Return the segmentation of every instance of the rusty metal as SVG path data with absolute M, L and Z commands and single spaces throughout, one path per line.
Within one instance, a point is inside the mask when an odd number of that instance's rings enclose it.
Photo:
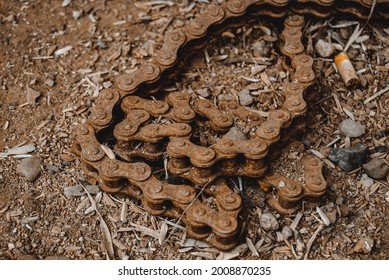
M 326 183 L 321 173 L 322 165 L 320 160 L 307 154 L 302 161 L 305 177 L 304 184 L 300 184 L 279 174 L 264 175 L 268 166 L 267 159 L 273 145 L 279 141 L 282 132 L 293 125 L 293 121 L 305 114 L 307 107 L 305 96 L 315 81 L 312 57 L 306 54 L 302 39 L 305 14 L 323 18 L 339 12 L 349 14 L 365 20 L 369 15 L 374 1 L 364 0 L 337 1 L 333 0 L 231 0 L 222 5 L 211 5 L 182 28 L 168 32 L 162 45 L 150 62 L 142 64 L 137 71 L 119 76 L 114 86 L 101 92 L 86 124 L 79 125 L 74 132 L 74 151 L 80 158 L 85 168 L 86 175 L 97 181 L 102 189 L 107 192 L 131 196 L 140 200 L 144 208 L 152 214 L 173 217 L 184 222 L 190 235 L 210 243 L 222 250 L 229 250 L 239 242 L 242 226 L 239 216 L 242 206 L 242 198 L 226 184 L 225 177 L 240 175 L 258 179 L 261 183 L 273 187 L 276 195 L 269 200 L 269 204 L 282 214 L 292 214 L 302 200 L 319 198 L 325 193 Z M 172 92 L 159 100 L 147 98 L 157 92 L 162 81 L 174 78 L 179 72 L 180 63 L 186 55 L 207 44 L 209 37 L 224 31 L 246 16 L 270 16 L 274 18 L 285 17 L 284 29 L 281 35 L 280 49 L 285 57 L 285 65 L 291 74 L 291 80 L 283 84 L 283 105 L 278 109 L 270 111 L 266 118 L 248 110 L 233 101 L 222 101 L 216 104 L 207 99 L 195 98 L 186 92 Z M 222 135 L 232 127 L 236 118 L 256 129 L 248 140 L 235 140 L 225 137 L 208 147 L 200 146 L 193 136 L 198 130 L 197 119 L 202 119 L 211 130 Z M 170 176 L 178 177 L 187 184 L 172 185 L 155 176 L 152 165 L 165 166 Z M 112 141 L 112 135 L 115 140 L 112 146 L 119 159 L 108 158 L 100 144 Z M 388 11 L 388 1 L 376 1 L 376 11 Z M 378 16 L 387 20 L 389 13 L 378 12 Z

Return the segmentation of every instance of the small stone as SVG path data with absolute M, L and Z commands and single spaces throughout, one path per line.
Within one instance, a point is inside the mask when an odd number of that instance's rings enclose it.
M 372 179 L 365 174 L 363 174 L 361 178 L 361 182 L 364 187 L 366 188 L 370 188 L 374 183 L 373 179 Z
M 72 17 L 76 20 L 77 20 L 81 17 L 82 13 L 82 11 L 73 10 L 72 13 Z
M 361 92 L 363 91 L 359 89 L 355 89 L 354 92 L 354 99 L 358 101 L 361 101 L 365 99 L 365 96 L 363 92 Z
M 245 89 L 246 90 L 242 90 L 239 94 L 239 101 L 242 106 L 248 106 L 252 104 L 254 100 L 252 96 L 251 95 L 249 90 Z
M 111 81 L 105 81 L 107 82 L 103 82 L 103 84 L 102 84 L 105 89 L 108 88 L 112 87 L 113 85 Z
M 347 172 L 349 172 L 361 166 L 365 160 L 367 155 L 368 150 L 366 145 L 361 143 L 356 145 L 349 148 L 335 148 L 331 149 L 328 157 L 331 161 L 335 163 L 342 169 Z
M 285 240 L 287 240 L 291 237 L 293 236 L 293 232 L 291 228 L 288 226 L 284 226 L 282 230 L 282 235 Z
M 343 197 L 337 197 L 335 203 L 338 205 L 342 205 L 344 201 Z
M 364 237 L 362 237 L 355 245 L 353 249 L 355 251 L 353 252 L 360 253 L 369 254 L 371 251 L 374 245 L 374 240 L 367 236 Z
M 236 127 L 232 127 L 223 137 L 224 138 L 235 140 L 246 140 L 248 139 L 246 134 Z
M 320 56 L 326 58 L 331 56 L 334 52 L 334 48 L 332 44 L 325 41 L 321 39 L 319 39 L 315 46 L 316 51 L 318 52 Z
M 41 169 L 40 170 L 41 165 L 41 161 L 39 158 L 35 157 L 30 157 L 22 160 L 20 164 L 17 167 L 17 173 L 25 177 L 28 181 L 32 182 L 36 180 L 39 177 Z
M 260 218 L 260 224 L 262 228 L 266 231 L 270 231 L 270 230 L 274 231 L 278 229 L 279 228 L 279 224 L 276 218 L 272 214 L 267 212 L 268 213 L 263 213 Z
M 367 175 L 372 178 L 378 180 L 382 179 L 386 177 L 389 171 L 389 167 L 386 163 L 385 160 L 378 158 L 374 158 L 376 159 L 373 159 L 367 163 L 362 165 L 363 168 Z
M 35 105 L 36 101 L 36 99 L 40 97 L 41 93 L 29 87 L 27 87 L 26 90 L 27 102 L 32 105 Z
M 47 79 L 44 83 L 46 85 L 50 87 L 53 87 L 55 85 L 55 81 L 51 79 Z
M 253 48 L 254 56 L 257 57 L 266 57 L 269 55 L 270 51 L 268 46 L 264 40 L 259 40 L 254 43 Z
M 202 97 L 207 98 L 210 96 L 210 93 L 208 89 L 206 88 L 201 88 L 203 89 L 199 89 L 195 91 L 198 95 Z
M 346 136 L 355 138 L 360 136 L 364 134 L 365 132 L 365 126 L 361 124 L 350 119 L 345 119 L 347 120 L 342 121 L 339 126 L 339 131 Z

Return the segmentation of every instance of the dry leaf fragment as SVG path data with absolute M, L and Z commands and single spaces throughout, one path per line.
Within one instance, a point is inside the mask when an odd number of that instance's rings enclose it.
M 108 157 L 109 158 L 113 160 L 116 158 L 114 153 L 108 146 L 101 144 L 101 147 L 105 153 Z
M 59 56 L 65 54 L 73 48 L 72 46 L 67 46 L 65 47 L 64 47 L 55 51 L 54 54 L 55 56 Z
M 259 257 L 259 254 L 256 248 L 251 240 L 251 238 L 250 240 L 247 236 L 246 238 L 246 242 L 248 246 L 248 247 L 253 254 L 254 256 Z
M 166 237 L 168 229 L 167 223 L 165 222 L 163 222 L 161 226 L 159 237 L 159 243 L 161 246 L 164 241 Z
M 113 259 L 114 259 L 114 252 L 112 238 L 108 227 L 103 218 L 99 212 L 97 208 L 95 200 L 92 197 L 85 187 L 81 184 L 80 184 L 84 189 L 84 190 L 87 194 L 89 200 L 97 214 L 100 219 L 100 227 L 102 235 L 102 238 L 105 249 L 106 249 L 108 258 Z
M 299 211 L 296 215 L 291 225 L 290 224 L 290 228 L 292 229 L 293 232 L 295 230 L 299 222 L 303 215 L 303 213 Z
M 242 253 L 248 248 L 248 245 L 245 243 L 242 244 L 236 247 L 232 250 L 228 252 L 221 252 L 216 259 L 217 260 L 229 260 L 239 256 Z

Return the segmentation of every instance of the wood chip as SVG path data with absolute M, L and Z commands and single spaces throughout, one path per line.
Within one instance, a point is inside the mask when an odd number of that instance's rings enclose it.
M 121 250 L 126 251 L 128 249 L 127 246 L 117 239 L 115 239 L 117 238 L 113 239 L 113 243 L 115 246 L 116 247 Z
M 366 99 L 365 99 L 364 103 L 365 105 L 376 98 L 385 93 L 389 90 L 389 86 L 387 86 L 387 87 L 379 91 L 370 97 Z
M 139 225 L 136 224 L 131 222 L 130 225 L 134 227 L 134 229 L 143 233 L 146 235 L 148 235 L 155 238 L 155 239 L 159 239 L 159 232 L 155 230 Z
M 127 202 L 123 201 L 121 209 L 120 220 L 123 223 L 127 222 L 128 208 Z

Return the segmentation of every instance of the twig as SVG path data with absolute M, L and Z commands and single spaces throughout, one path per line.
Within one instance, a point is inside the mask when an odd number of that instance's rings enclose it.
M 75 180 L 73 181 L 82 187 L 87 195 L 92 206 L 92 207 L 97 214 L 100 219 L 100 225 L 102 232 L 102 238 L 105 239 L 105 246 L 107 253 L 108 258 L 113 259 L 114 259 L 114 251 L 112 242 L 112 238 L 108 227 L 103 218 L 99 212 L 97 208 L 95 200 L 92 197 L 88 191 L 84 186 L 84 185 L 79 182 L 73 178 L 71 179 Z
M 314 233 L 309 240 L 306 246 L 307 249 L 305 255 L 304 254 L 304 259 L 305 261 L 308 257 L 308 255 L 313 244 L 313 243 L 315 240 L 320 231 L 324 228 L 325 225 L 324 224 L 320 224 Z
M 366 99 L 365 98 L 364 105 L 365 105 L 376 98 L 385 93 L 389 90 L 389 86 L 385 88 L 376 93 L 370 97 Z

